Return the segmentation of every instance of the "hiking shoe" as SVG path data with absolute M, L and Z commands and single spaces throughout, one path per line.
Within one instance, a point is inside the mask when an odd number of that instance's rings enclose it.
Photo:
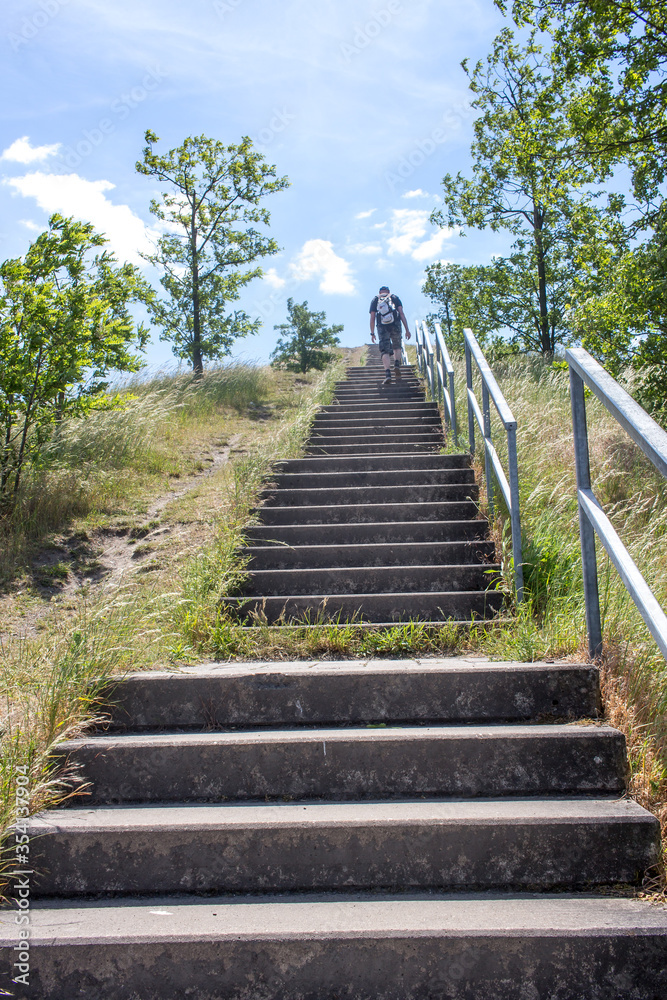
M 395 377 L 396 381 L 401 380 L 401 374 L 400 367 L 396 366 L 394 370 Z
M 388 368 L 385 373 L 385 377 L 382 384 L 385 385 L 391 384 L 392 380 L 391 376 L 391 372 Z

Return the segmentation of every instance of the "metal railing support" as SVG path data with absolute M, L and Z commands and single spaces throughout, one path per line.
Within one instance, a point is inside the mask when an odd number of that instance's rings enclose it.
M 432 400 L 443 405 L 446 426 L 451 429 L 455 445 L 458 445 L 458 433 L 454 394 L 454 371 L 439 324 L 435 324 L 436 333 L 434 346 L 426 323 L 422 321 L 414 322 L 418 369 L 427 382 Z
M 566 350 L 566 357 L 569 366 L 580 533 L 590 655 L 594 657 L 600 654 L 602 647 L 602 634 L 594 534 L 597 534 L 659 648 L 667 660 L 667 617 L 619 537 L 595 496 L 591 487 L 584 384 L 592 391 L 662 474 L 667 478 L 667 434 L 631 396 L 581 347 Z
M 578 511 L 583 570 L 587 630 L 589 639 L 589 652 L 592 657 L 600 656 L 602 648 L 602 635 L 594 529 L 586 515 L 580 499 L 578 499 Z M 591 485 L 584 382 L 574 368 L 570 366 L 569 373 L 574 442 L 576 478 L 578 498 L 581 490 L 590 491 Z
M 483 436 L 485 455 L 485 468 L 489 517 L 493 517 L 494 505 L 493 477 L 497 483 L 503 496 L 510 516 L 516 597 L 518 602 L 523 602 L 523 564 L 519 496 L 519 482 L 516 434 L 517 424 L 478 343 L 471 330 L 464 329 L 465 345 L 467 398 L 468 404 L 468 435 L 470 451 L 474 455 L 475 445 L 475 422 Z M 507 438 L 509 477 L 508 481 L 491 438 L 490 402 L 492 401 L 505 430 Z M 473 389 L 473 360 L 482 380 L 482 408 L 481 412 Z
M 458 446 L 458 429 L 455 402 L 455 393 L 454 370 L 442 331 L 439 323 L 435 323 L 436 347 L 442 367 L 441 374 L 441 389 L 444 405 L 446 419 L 451 429 L 455 446 Z

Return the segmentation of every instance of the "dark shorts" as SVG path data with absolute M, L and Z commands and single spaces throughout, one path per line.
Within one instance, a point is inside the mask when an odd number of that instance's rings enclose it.
M 402 329 L 392 324 L 387 327 L 380 327 L 377 331 L 378 334 L 379 348 L 381 354 L 386 354 L 393 356 L 395 350 L 401 350 L 402 346 Z

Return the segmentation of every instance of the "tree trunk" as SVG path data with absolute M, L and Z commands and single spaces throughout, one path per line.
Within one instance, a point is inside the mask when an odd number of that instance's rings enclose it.
M 191 233 L 192 268 L 193 328 L 192 361 L 195 378 L 200 379 L 203 374 L 203 360 L 201 348 L 200 290 L 197 245 L 197 231 L 195 223 L 195 210 L 193 205 L 192 216 Z
M 450 315 L 449 304 L 449 299 L 447 296 L 445 299 L 445 306 L 447 324 L 450 340 L 452 335 L 452 324 Z
M 534 222 L 534 235 L 537 261 L 540 340 L 542 353 L 547 358 L 552 358 L 554 351 L 553 341 L 550 331 L 548 312 L 546 265 L 542 234 L 544 218 L 544 214 L 539 205 L 534 204 L 533 218 Z
M 34 377 L 34 381 L 26 409 L 19 452 L 16 463 L 16 472 L 14 482 L 13 492 L 15 497 L 18 493 L 23 464 L 25 456 L 25 451 L 32 412 L 34 402 L 37 391 L 43 353 L 43 346 L 41 346 L 38 357 Z

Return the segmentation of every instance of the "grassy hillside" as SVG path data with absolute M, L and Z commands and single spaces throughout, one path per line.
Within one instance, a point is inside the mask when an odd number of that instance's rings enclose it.
M 332 385 L 344 369 L 343 356 L 325 372 L 297 376 L 247 365 L 232 365 L 211 371 L 199 383 L 186 376 L 165 376 L 126 387 L 122 408 L 64 424 L 41 463 L 28 474 L 16 513 L 0 523 L 0 641 L 4 711 L 1 760 L 0 823 L 6 829 L 13 817 L 13 779 L 18 763 L 30 767 L 32 811 L 57 801 L 67 794 L 66 777 L 52 772 L 48 754 L 53 743 L 77 732 L 97 712 L 96 693 L 106 677 L 133 669 L 176 666 L 202 656 L 198 633 L 213 626 L 220 597 L 240 580 L 244 568 L 237 551 L 242 526 L 248 521 L 262 482 L 274 460 L 299 454 L 315 409 L 330 398 Z
M 322 656 L 423 656 L 464 652 L 500 659 L 587 659 L 567 375 L 535 361 L 519 361 L 495 371 L 517 419 L 527 601 L 517 609 L 511 599 L 510 541 L 501 511 L 493 524 L 508 594 L 507 612 L 496 622 L 431 628 L 414 622 L 379 631 L 356 626 L 274 629 L 258 621 L 253 629 L 241 629 L 219 609 L 219 599 L 242 580 L 244 568 L 237 545 L 271 461 L 299 454 L 315 409 L 327 400 L 344 364 L 340 361 L 327 372 L 300 377 L 242 365 L 211 372 L 201 383 L 175 375 L 128 387 L 125 408 L 65 425 L 40 466 L 26 481 L 17 516 L 1 524 L 0 551 L 3 675 L 6 712 L 2 758 L 4 821 L 11 822 L 12 773 L 16 762 L 31 765 L 33 810 L 67 794 L 62 775 L 51 774 L 48 755 L 52 743 L 79 730 L 96 711 L 96 682 L 131 669 L 170 668 L 204 659 L 292 658 Z M 605 654 L 601 666 L 607 718 L 626 732 L 630 750 L 633 795 L 667 821 L 667 668 L 614 571 L 600 554 L 600 576 L 604 607 Z M 667 605 L 667 491 L 665 482 L 594 398 L 588 404 L 594 489 L 663 605 Z M 459 425 L 468 426 L 463 409 L 464 366 L 456 359 Z M 483 462 L 478 454 L 474 462 L 483 484 Z M 499 421 L 493 430 L 502 456 Z

